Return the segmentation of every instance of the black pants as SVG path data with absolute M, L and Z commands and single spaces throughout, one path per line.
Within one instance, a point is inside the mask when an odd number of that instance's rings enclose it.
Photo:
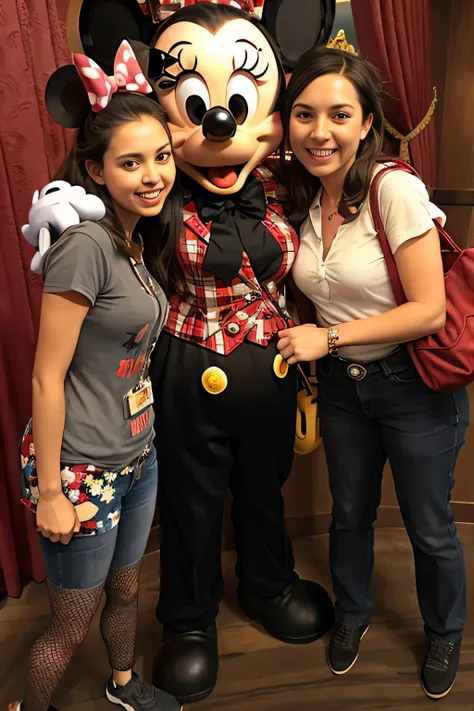
M 336 598 L 336 620 L 349 625 L 363 625 L 369 621 L 371 613 L 371 576 L 374 563 L 373 526 L 381 496 L 382 471 L 387 458 L 390 462 L 401 512 L 414 552 L 418 601 L 428 637 L 450 641 L 461 636 L 466 614 L 466 580 L 463 553 L 449 503 L 457 455 L 464 441 L 469 418 L 468 398 L 465 390 L 452 394 L 437 393 L 426 387 L 418 375 L 406 350 L 402 349 L 385 359 L 366 365 L 367 376 L 356 381 L 348 375 L 348 364 L 328 357 L 318 363 L 320 415 L 333 499 L 333 517 L 330 535 L 331 570 Z
M 203 627 L 215 619 L 223 592 L 221 565 L 222 521 L 226 495 L 229 485 L 233 496 L 232 514 L 238 563 L 236 571 L 241 586 L 260 597 L 275 597 L 294 578 L 292 545 L 284 529 L 284 510 L 281 489 L 289 474 L 292 465 L 296 406 L 296 372 L 293 367 L 285 379 L 276 378 L 273 371 L 273 361 L 277 351 L 273 343 L 266 348 L 246 342 L 225 358 L 201 347 L 163 334 L 154 355 L 151 371 L 156 404 L 156 442 L 159 466 L 159 506 L 162 535 L 161 557 L 162 569 L 161 591 L 157 614 L 162 623 L 181 629 L 195 629 Z M 211 364 L 220 367 L 228 375 L 228 387 L 219 395 L 209 395 L 201 385 L 201 374 Z

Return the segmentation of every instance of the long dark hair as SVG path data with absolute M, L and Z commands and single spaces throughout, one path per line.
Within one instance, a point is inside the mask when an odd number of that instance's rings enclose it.
M 360 142 L 355 161 L 349 170 L 344 182 L 342 200 L 346 206 L 359 208 L 367 196 L 374 167 L 376 163 L 382 159 L 384 140 L 383 112 L 382 105 L 382 81 L 376 68 L 369 62 L 354 54 L 340 50 L 319 47 L 304 54 L 295 68 L 288 85 L 283 104 L 282 117 L 284 136 L 280 155 L 283 180 L 289 197 L 289 213 L 293 219 L 300 220 L 305 217 L 316 194 L 321 185 L 320 179 L 310 174 L 293 154 L 290 161 L 285 159 L 284 146 L 289 147 L 289 129 L 292 107 L 303 90 L 317 78 L 330 73 L 343 74 L 356 88 L 364 119 L 373 114 L 372 126 L 365 139 Z
M 164 21 L 159 27 L 150 44 L 151 48 L 155 46 L 159 38 L 167 28 L 179 22 L 189 22 L 200 26 L 215 34 L 226 22 L 237 19 L 244 19 L 257 27 L 267 40 L 274 54 L 277 64 L 280 82 L 278 94 L 273 111 L 280 111 L 286 84 L 280 49 L 270 34 L 257 18 L 243 10 L 229 5 L 220 5 L 209 2 L 199 2 L 194 5 L 182 8 Z
M 106 208 L 106 215 L 102 221 L 103 226 L 110 229 L 111 236 L 121 252 L 128 256 L 137 256 L 137 242 L 132 242 L 131 246 L 127 243 L 124 230 L 116 214 L 113 202 L 106 186 L 97 184 L 90 176 L 86 168 L 86 161 L 90 160 L 101 164 L 115 130 L 121 125 L 138 120 L 144 115 L 152 117 L 159 121 L 165 130 L 171 145 L 171 135 L 167 124 L 165 111 L 157 102 L 143 95 L 130 93 L 116 93 L 105 109 L 95 114 L 91 112 L 83 125 L 78 131 L 73 147 L 55 178 L 65 180 L 74 185 L 79 185 L 102 200 Z M 162 287 L 167 296 L 183 288 L 183 279 L 176 252 L 177 246 L 182 230 L 182 192 L 177 179 L 167 198 L 160 214 L 154 217 L 140 218 L 135 231 L 141 234 L 144 244 L 144 258 L 148 269 Z

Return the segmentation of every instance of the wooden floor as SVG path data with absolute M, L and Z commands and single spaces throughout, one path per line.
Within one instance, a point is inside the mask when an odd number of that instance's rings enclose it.
M 374 577 L 375 608 L 371 627 L 362 644 L 360 658 L 351 672 L 343 678 L 333 677 L 325 663 L 325 640 L 306 646 L 289 646 L 276 641 L 243 618 L 236 607 L 232 557 L 228 552 L 223 556 L 226 573 L 226 597 L 219 616 L 220 672 L 216 691 L 205 701 L 193 707 L 202 711 L 225 709 L 232 711 L 377 711 L 388 710 L 409 711 L 432 708 L 433 703 L 424 696 L 419 685 L 417 669 L 424 653 L 424 639 L 416 601 L 411 551 L 405 533 L 398 529 L 380 529 L 376 538 L 376 569 Z M 44 585 L 31 585 L 19 600 L 9 600 L 0 611 L 0 711 L 6 708 L 7 701 L 21 697 L 22 683 L 29 646 L 46 625 L 48 609 Z M 55 699 L 61 711 L 106 711 L 110 706 L 103 696 L 104 681 L 108 674 L 106 654 L 101 642 L 96 619 L 87 639 L 75 657 Z M 160 631 L 154 612 L 157 590 L 157 553 L 146 556 L 142 575 L 136 667 L 140 674 L 149 674 Z M 438 704 L 441 710 L 474 709 L 474 621 L 472 614 L 465 633 L 457 682 L 451 694 Z M 324 536 L 295 541 L 295 549 L 299 573 L 320 581 L 329 586 L 327 559 L 328 539 Z M 474 600 L 474 525 L 460 525 L 459 530 L 465 549 L 468 572 L 468 597 Z

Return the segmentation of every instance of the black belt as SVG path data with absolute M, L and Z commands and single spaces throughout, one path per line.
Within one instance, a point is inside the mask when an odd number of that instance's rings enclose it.
M 386 357 L 378 360 L 362 363 L 352 360 L 347 360 L 340 357 L 327 356 L 320 361 L 320 367 L 324 375 L 327 366 L 332 372 L 339 371 L 344 371 L 352 379 L 357 381 L 365 379 L 368 375 L 381 372 L 387 375 L 391 373 L 394 368 L 406 366 L 411 359 L 405 347 L 399 347 Z

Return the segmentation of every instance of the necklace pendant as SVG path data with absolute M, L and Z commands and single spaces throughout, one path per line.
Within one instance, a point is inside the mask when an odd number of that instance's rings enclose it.
M 331 213 L 328 217 L 328 220 L 331 221 L 336 214 L 337 216 L 337 212 L 335 212 Z

